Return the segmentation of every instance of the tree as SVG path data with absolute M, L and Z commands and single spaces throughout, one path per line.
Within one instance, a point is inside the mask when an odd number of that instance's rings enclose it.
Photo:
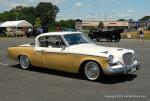
M 119 19 L 116 21 L 126 21 L 126 19 Z
M 34 24 L 36 18 L 35 13 L 35 8 L 33 7 L 24 7 L 20 12 L 20 19 L 23 19 L 33 24 Z
M 98 27 L 99 28 L 103 29 L 104 27 L 104 23 L 101 21 L 100 20 Z
M 37 17 L 34 24 L 34 27 L 39 28 L 42 26 L 42 22 L 40 18 L 38 17 Z
M 42 20 L 43 24 L 41 25 L 45 25 L 43 26 L 48 25 L 49 25 L 55 21 L 57 13 L 59 12 L 59 8 L 51 3 L 45 2 L 40 2 L 36 7 L 36 16 L 40 18 Z
M 128 21 L 133 22 L 134 20 L 133 19 L 129 19 Z
M 57 25 L 61 26 L 62 27 L 70 28 L 74 29 L 75 27 L 75 21 L 71 19 L 69 20 L 62 20 L 58 22 L 57 21 Z
M 0 21 L 2 21 L 2 22 L 10 20 L 10 21 L 15 20 L 25 20 L 33 24 L 34 24 L 35 18 L 36 18 L 35 15 L 35 8 L 33 7 L 22 7 L 21 5 L 21 8 L 17 9 L 17 7 L 13 9 L 9 10 L 11 11 L 6 11 L 2 13 L 0 13 Z
M 150 16 L 146 16 L 140 19 L 138 20 L 141 21 L 145 21 L 150 20 Z
M 42 2 L 40 3 L 35 7 L 37 8 L 33 7 L 29 7 L 17 6 L 17 7 L 10 10 L 11 11 L 5 11 L 7 12 L 0 13 L 0 22 L 4 22 L 10 20 L 10 21 L 15 20 L 25 20 L 31 23 L 32 24 L 36 23 L 35 22 L 35 20 L 38 16 L 42 22 L 43 27 L 44 26 L 48 26 L 55 22 L 56 16 L 59 10 L 59 8 L 51 3 L 46 2 Z

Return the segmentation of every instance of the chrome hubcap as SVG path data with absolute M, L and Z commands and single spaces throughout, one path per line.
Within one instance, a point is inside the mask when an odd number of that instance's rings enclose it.
M 20 64 L 23 69 L 27 69 L 29 66 L 29 61 L 27 57 L 27 56 L 22 55 L 20 58 Z
M 85 66 L 85 73 L 86 77 L 90 80 L 94 80 L 98 79 L 99 75 L 99 71 L 100 73 L 99 68 L 99 67 L 97 63 L 93 62 L 88 62 Z

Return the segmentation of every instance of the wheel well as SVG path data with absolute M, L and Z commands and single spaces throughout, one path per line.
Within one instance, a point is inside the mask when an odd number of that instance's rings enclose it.
M 19 54 L 17 58 L 20 62 L 19 58 L 20 60 L 21 55 L 23 55 L 25 54 L 21 54 L 20 55 Z M 30 58 L 26 55 L 24 56 L 27 56 L 28 60 Z M 30 59 L 29 61 L 29 62 L 31 66 Z
M 101 71 L 103 72 L 101 66 L 97 61 L 91 60 L 86 60 L 82 62 L 79 69 L 79 73 L 82 74 L 83 74 L 83 70 L 86 63 L 90 61 L 96 62 L 99 66 Z
M 17 59 L 19 60 L 21 55 L 23 55 L 21 54 L 19 55 L 18 55 Z
M 19 54 L 21 55 L 18 55 L 17 59 L 20 59 L 20 56 L 23 55 L 27 56 L 29 58 L 28 56 L 24 54 Z

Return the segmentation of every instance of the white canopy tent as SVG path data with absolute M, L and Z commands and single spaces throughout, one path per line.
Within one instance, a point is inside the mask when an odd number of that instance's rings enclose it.
M 24 20 L 21 20 L 17 21 L 7 21 L 1 24 L 0 27 L 32 27 L 34 26 L 30 23 Z

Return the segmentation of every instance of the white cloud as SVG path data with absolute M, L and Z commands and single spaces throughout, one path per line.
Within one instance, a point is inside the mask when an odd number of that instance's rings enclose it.
M 0 11 L 10 10 L 11 9 L 17 6 L 21 6 L 19 5 L 26 6 L 35 6 L 40 2 L 50 2 L 56 5 L 58 5 L 65 2 L 66 1 L 68 0 L 0 0 L 0 9 L 1 7 Z
M 136 11 L 134 10 L 129 10 L 126 12 L 130 13 L 134 13 Z
M 83 5 L 81 2 L 78 2 L 74 5 L 77 7 L 79 7 Z
M 120 17 L 125 18 L 130 16 L 130 14 L 120 14 Z

